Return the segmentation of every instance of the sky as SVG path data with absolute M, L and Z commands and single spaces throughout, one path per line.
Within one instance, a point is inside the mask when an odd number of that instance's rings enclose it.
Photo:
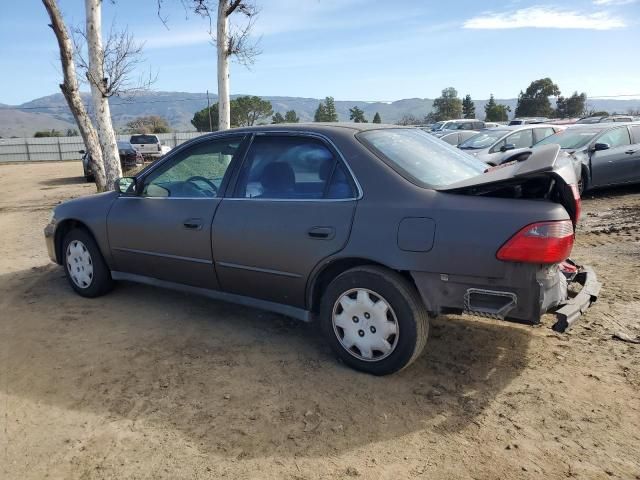
M 501 0 L 394 0 L 254 0 L 261 10 L 252 33 L 261 53 L 249 68 L 234 62 L 231 67 L 231 94 L 295 96 L 317 98 L 332 96 L 339 100 L 391 101 L 406 98 L 435 98 L 445 87 L 454 86 L 461 96 L 469 93 L 475 99 L 516 97 L 532 80 L 549 76 L 565 94 L 585 91 L 589 97 L 629 95 L 640 98 L 640 62 L 638 58 L 640 39 L 640 0 Z M 152 71 L 157 77 L 153 90 L 193 92 L 216 91 L 216 53 L 208 32 L 209 22 L 185 11 L 179 0 L 164 0 L 162 14 L 167 26 L 158 17 L 156 0 L 106 0 L 103 5 L 103 29 L 127 27 L 144 46 L 142 73 Z M 0 1 L 0 103 L 14 105 L 58 92 L 61 75 L 57 45 L 43 5 L 39 0 Z M 84 21 L 83 0 L 58 0 L 68 26 L 82 28 Z

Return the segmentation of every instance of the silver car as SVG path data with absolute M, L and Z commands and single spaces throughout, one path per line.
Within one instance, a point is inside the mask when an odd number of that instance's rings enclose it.
M 533 145 L 547 137 L 562 130 L 562 127 L 543 124 L 534 124 L 521 126 L 508 126 L 486 129 L 458 145 L 458 148 L 491 165 L 499 165 L 505 162 L 517 159 L 521 156 L 530 155 L 530 149 Z

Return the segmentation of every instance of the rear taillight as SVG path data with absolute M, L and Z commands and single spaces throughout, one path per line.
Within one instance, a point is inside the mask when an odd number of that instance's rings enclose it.
M 574 229 L 571 220 L 543 222 L 531 224 L 523 228 L 507 241 L 497 252 L 497 259 L 505 261 L 544 264 L 550 264 L 562 262 L 569 257 L 574 241 Z
M 577 224 L 579 220 L 581 213 L 581 198 L 579 190 L 578 185 L 572 184 L 570 187 L 572 191 L 573 197 L 575 204 L 575 217 L 574 221 L 576 225 Z

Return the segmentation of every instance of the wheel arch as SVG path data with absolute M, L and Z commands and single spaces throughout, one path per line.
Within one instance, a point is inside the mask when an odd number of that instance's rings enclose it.
M 306 300 L 307 308 L 316 315 L 319 311 L 322 294 L 331 281 L 344 272 L 354 267 L 367 266 L 376 266 L 384 268 L 397 273 L 404 277 L 417 291 L 417 287 L 413 278 L 409 271 L 399 271 L 377 261 L 371 259 L 360 257 L 343 257 L 330 260 L 321 265 L 313 272 L 307 288 Z
M 88 232 L 98 244 L 95 234 L 87 224 L 75 218 L 66 218 L 68 219 L 61 220 L 56 227 L 54 241 L 56 260 L 58 264 L 62 265 L 63 261 L 63 242 L 64 238 L 68 232 L 75 228 L 80 228 Z

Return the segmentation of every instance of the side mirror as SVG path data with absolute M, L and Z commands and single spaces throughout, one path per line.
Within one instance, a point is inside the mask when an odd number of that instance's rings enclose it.
M 134 194 L 136 191 L 136 181 L 135 177 L 123 177 L 115 180 L 115 190 L 122 194 Z
M 505 152 L 510 150 L 514 150 L 516 148 L 514 144 L 508 143 L 504 145 L 500 148 L 500 149 L 501 152 Z
M 593 147 L 593 150 L 596 151 L 601 151 L 610 149 L 610 145 L 606 143 L 595 143 Z
M 79 150 L 78 153 L 84 155 L 86 153 L 85 150 Z

